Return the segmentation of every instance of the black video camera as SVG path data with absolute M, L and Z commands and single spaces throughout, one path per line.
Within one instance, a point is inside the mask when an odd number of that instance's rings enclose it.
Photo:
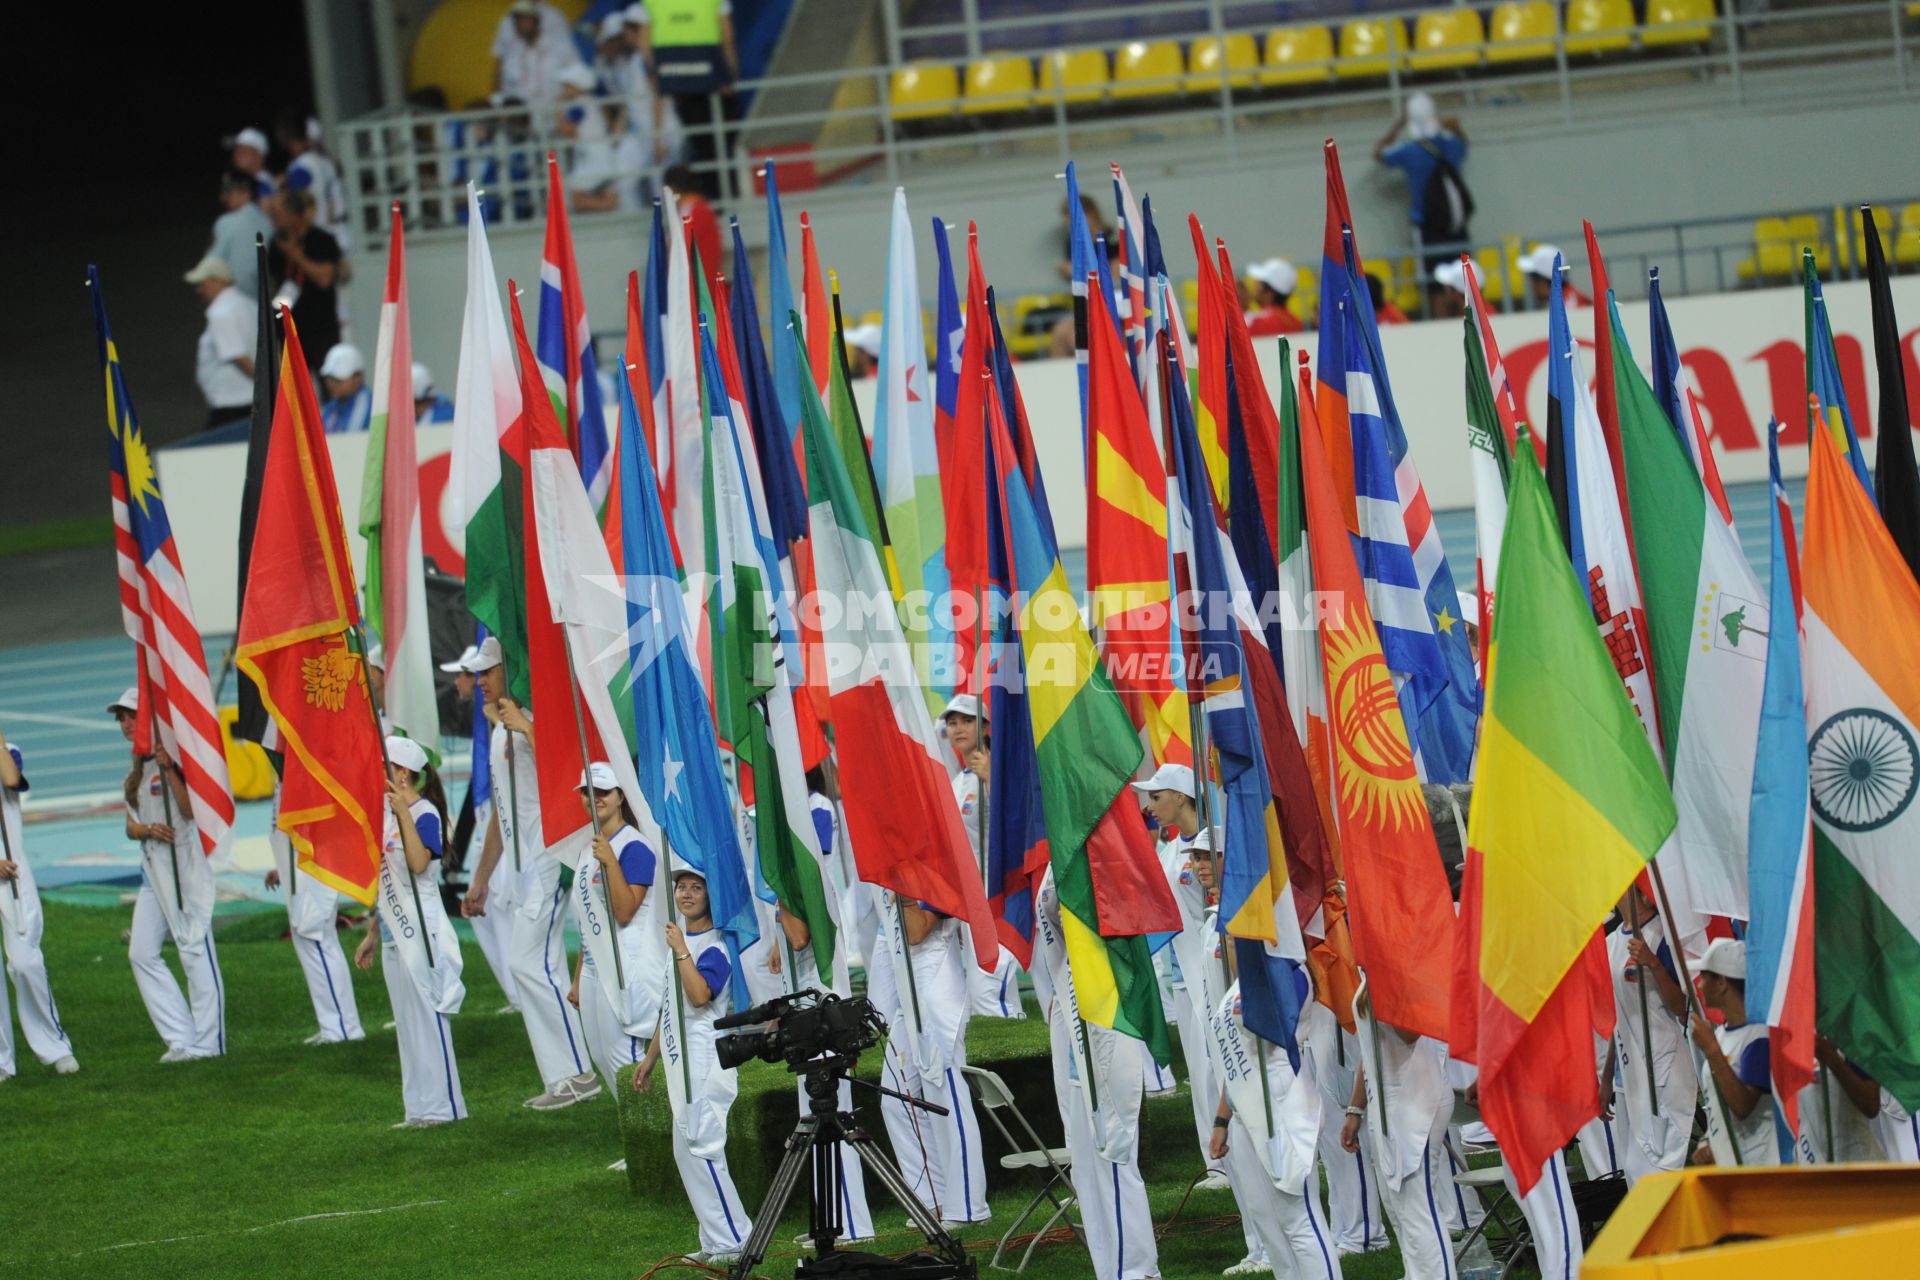
M 791 1071 L 800 1072 L 822 1056 L 833 1055 L 852 1060 L 863 1050 L 877 1044 L 887 1027 L 874 1005 L 863 996 L 847 997 L 811 989 L 787 995 L 716 1020 L 715 1030 L 758 1026 L 762 1028 L 718 1037 L 714 1043 L 720 1067 L 731 1070 L 754 1058 L 771 1063 L 786 1063 Z

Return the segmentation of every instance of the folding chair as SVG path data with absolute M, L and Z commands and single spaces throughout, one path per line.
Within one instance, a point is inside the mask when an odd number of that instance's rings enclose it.
M 992 1070 L 966 1065 L 960 1069 L 971 1081 L 984 1110 L 1011 1151 L 1000 1158 L 1002 1168 L 1012 1171 L 1028 1169 L 1047 1171 L 1044 1183 L 1003 1234 L 989 1263 L 990 1268 L 1023 1272 L 1040 1240 L 1064 1218 L 1071 1232 L 1085 1243 L 1080 1227 L 1067 1214 L 1074 1201 L 1070 1179 L 1071 1157 L 1067 1148 L 1049 1148 L 1021 1111 L 1005 1081 Z M 1004 1268 L 1001 1264 L 1010 1242 L 1045 1201 L 1051 1203 L 1053 1211 L 1024 1250 L 1016 1267 Z M 1002 1113 L 1009 1115 L 1025 1136 L 1017 1138 Z M 1065 1187 L 1065 1200 L 1055 1193 L 1058 1187 Z

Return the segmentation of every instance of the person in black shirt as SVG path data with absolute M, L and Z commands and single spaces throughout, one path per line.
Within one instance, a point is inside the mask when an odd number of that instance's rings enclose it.
M 269 270 L 276 293 L 283 291 L 289 283 L 296 286 L 291 311 L 310 370 L 316 370 L 327 351 L 340 340 L 337 289 L 344 276 L 345 266 L 337 239 L 315 223 L 315 201 L 308 191 L 288 191 L 280 197 L 275 214 L 276 238 L 269 252 Z

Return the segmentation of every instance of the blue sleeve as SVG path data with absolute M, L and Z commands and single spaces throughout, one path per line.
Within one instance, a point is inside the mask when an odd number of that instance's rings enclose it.
M 924 901 L 917 901 L 916 906 L 922 910 L 930 913 L 938 920 L 952 919 L 949 914 Z
M 654 881 L 656 860 L 654 853 L 638 838 L 629 841 L 618 849 L 617 854 L 622 873 L 630 886 L 651 886 Z
M 1454 134 L 1442 134 L 1438 141 L 1444 155 L 1448 162 L 1456 168 L 1460 167 L 1466 158 L 1468 147 L 1464 139 Z
M 1768 1039 L 1762 1036 L 1749 1043 L 1741 1053 L 1739 1060 L 1734 1065 L 1737 1078 L 1750 1087 L 1763 1092 L 1770 1091 L 1770 1062 Z
M 16 745 L 8 744 L 8 751 L 13 760 L 16 770 L 20 771 L 20 780 L 18 785 L 10 789 L 17 793 L 24 793 L 29 790 L 29 784 L 24 772 L 24 762 L 22 753 Z
M 1667 974 L 1677 982 L 1679 977 L 1669 944 L 1663 940 L 1656 952 L 1656 957 Z
M 1413 158 L 1418 155 L 1424 154 L 1418 144 L 1413 142 L 1405 142 L 1387 149 L 1380 157 L 1383 163 L 1404 169 L 1410 169 Z
M 724 947 L 717 946 L 708 948 L 701 953 L 696 962 L 696 968 L 705 980 L 714 997 L 718 998 L 724 993 L 730 980 L 732 971 L 731 962 Z
M 434 859 L 441 858 L 443 846 L 443 835 L 441 818 L 436 811 L 430 810 L 415 816 L 415 824 L 419 837 Z
M 285 177 L 285 184 L 288 189 L 294 191 L 303 191 L 312 186 L 313 179 L 311 174 L 306 168 L 299 166 L 291 167 Z
M 812 817 L 819 843 L 822 853 L 829 853 L 833 850 L 834 824 L 833 814 L 830 808 L 813 808 Z

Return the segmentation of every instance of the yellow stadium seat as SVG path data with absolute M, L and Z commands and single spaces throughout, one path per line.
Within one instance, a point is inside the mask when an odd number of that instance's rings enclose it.
M 1643 47 L 1705 44 L 1710 40 L 1715 16 L 1714 0 L 1647 0 L 1640 40 Z
M 1413 52 L 1408 59 L 1408 67 L 1415 71 L 1436 71 L 1470 67 L 1479 65 L 1485 37 L 1479 13 L 1471 8 L 1449 8 L 1429 11 L 1420 15 L 1413 30 Z
M 1558 11 L 1549 0 L 1508 0 L 1493 9 L 1486 59 L 1489 64 L 1528 61 L 1550 61 L 1555 57 L 1553 39 L 1559 28 Z
M 1033 102 L 1034 76 L 1032 62 L 1024 56 L 992 55 L 968 62 L 965 73 L 964 98 L 961 108 L 962 114 L 973 115 L 1003 114 L 1027 109 Z
M 1259 82 L 1267 86 L 1320 83 L 1330 79 L 1334 54 L 1332 35 L 1327 26 L 1311 26 L 1276 28 L 1266 38 L 1264 63 Z
M 1006 335 L 1009 353 L 1020 359 L 1043 358 L 1048 354 L 1052 330 L 1062 315 L 1072 314 L 1073 296 L 1069 293 L 1023 295 L 1014 299 L 1012 313 L 1012 324 Z
M 919 63 L 906 66 L 892 73 L 890 80 L 890 95 L 893 117 L 897 120 L 940 118 L 951 115 L 957 105 L 961 90 L 959 77 L 954 67 L 944 64 Z
M 1077 105 L 1100 102 L 1104 97 L 1109 79 L 1108 57 L 1102 49 L 1055 51 L 1041 60 L 1037 105 L 1048 106 L 1055 100 L 1056 93 L 1066 105 Z
M 1384 76 L 1389 73 L 1390 59 L 1387 55 L 1403 53 L 1406 48 L 1405 26 L 1399 19 L 1356 19 L 1343 25 L 1340 32 L 1339 59 L 1334 68 L 1336 77 L 1344 79 Z
M 1201 94 L 1218 93 L 1221 81 L 1222 57 L 1222 41 L 1214 36 L 1193 41 L 1189 51 L 1188 70 L 1185 86 L 1189 93 Z M 1233 32 L 1224 38 L 1224 60 L 1227 73 L 1227 83 L 1235 90 L 1250 89 L 1255 83 L 1254 71 L 1261 58 L 1253 35 Z
M 1567 52 L 1571 54 L 1611 52 L 1629 50 L 1632 45 L 1634 18 L 1631 0 L 1569 0 L 1566 9 Z
M 1505 264 L 1500 248 L 1496 246 L 1488 246 L 1473 250 L 1473 257 L 1481 272 L 1482 278 L 1481 288 L 1484 300 L 1492 307 L 1499 307 L 1507 297 Z
M 1816 270 L 1826 275 L 1831 269 L 1832 252 L 1826 243 L 1821 219 L 1815 215 L 1797 215 L 1790 217 L 1766 217 L 1757 219 L 1754 225 L 1755 256 L 1739 264 L 1738 275 L 1742 281 L 1782 281 L 1798 277 L 1801 270 L 1801 250 L 1803 246 L 1813 248 Z
M 1300 265 L 1296 267 L 1297 277 L 1295 290 L 1288 300 L 1288 309 L 1307 326 L 1313 327 L 1319 299 L 1318 271 L 1316 266 Z M 1286 376 L 1297 379 L 1297 370 L 1286 370 Z
M 1893 261 L 1902 266 L 1920 264 L 1920 202 L 1904 206 L 1900 218 L 1898 231 L 1893 244 Z
M 1865 231 L 1858 206 L 1838 206 L 1834 212 L 1836 262 L 1841 270 L 1865 269 Z M 1887 206 L 1875 206 L 1872 210 L 1873 218 L 1881 236 L 1883 250 L 1888 247 L 1895 225 Z
M 1178 92 L 1185 66 L 1180 47 L 1176 42 L 1162 41 L 1151 43 L 1133 42 L 1120 48 L 1116 53 L 1111 96 L 1117 99 L 1164 96 Z
M 1395 271 L 1389 278 L 1390 287 L 1387 295 L 1408 315 L 1414 315 L 1421 304 L 1422 287 L 1420 266 L 1415 258 L 1409 256 L 1401 259 Z
M 232 732 L 239 713 L 238 706 L 223 706 L 218 709 L 223 747 L 228 770 L 230 788 L 235 798 L 241 800 L 256 800 L 268 798 L 272 795 L 277 776 L 263 749 L 258 743 L 234 737 Z
M 1183 313 L 1189 333 L 1197 333 L 1199 326 L 1199 285 L 1196 279 L 1183 279 L 1180 283 L 1180 291 Z

